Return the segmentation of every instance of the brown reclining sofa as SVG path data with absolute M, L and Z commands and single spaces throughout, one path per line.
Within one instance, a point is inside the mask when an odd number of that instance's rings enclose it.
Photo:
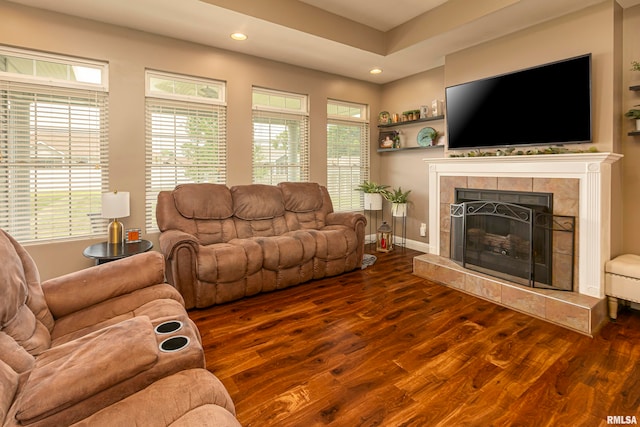
M 256 184 L 229 187 L 218 184 L 186 184 L 177 186 L 173 191 L 164 191 L 159 193 L 156 214 L 160 231 L 160 250 L 165 256 L 167 264 L 167 281 L 175 286 L 183 297 L 187 308 L 202 308 L 273 290 L 284 288 L 311 280 L 339 274 L 361 267 L 364 250 L 365 217 L 361 213 L 347 212 L 333 212 L 333 206 L 326 188 L 316 183 L 301 183 L 285 182 L 275 186 Z
M 187 316 L 180 293 L 164 282 L 165 259 L 156 251 L 97 266 L 41 282 L 35 264 L 23 247 L 0 229 L 0 392 L 0 426 L 66 426 L 70 425 L 99 426 L 186 426 L 190 425 L 238 427 L 233 402 L 221 382 L 205 368 L 204 354 L 197 328 Z

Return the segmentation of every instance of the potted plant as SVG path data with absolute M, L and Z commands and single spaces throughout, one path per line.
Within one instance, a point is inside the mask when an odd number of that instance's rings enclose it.
M 412 192 L 410 190 L 403 192 L 401 187 L 396 188 L 391 191 L 385 190 L 383 194 L 386 200 L 392 203 L 392 207 L 391 212 L 394 217 L 406 217 L 407 211 L 408 195 Z
M 630 109 L 625 113 L 625 117 L 631 118 L 636 120 L 636 130 L 640 132 L 640 109 Z M 640 105 L 636 105 L 636 107 L 640 106 Z
M 388 186 L 389 185 L 380 185 L 373 182 L 365 181 L 355 189 L 364 193 L 364 210 L 382 210 L 382 196 Z

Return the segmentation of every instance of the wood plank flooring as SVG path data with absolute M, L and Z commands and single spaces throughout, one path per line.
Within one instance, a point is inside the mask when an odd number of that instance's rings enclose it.
M 244 427 L 289 426 L 603 426 L 633 418 L 610 418 L 606 416 L 633 416 L 640 424 L 640 311 L 627 310 L 619 314 L 618 322 L 607 324 L 596 338 L 590 338 L 412 275 L 412 258 L 419 252 L 397 249 L 387 254 L 377 253 L 378 261 L 366 269 L 202 310 L 189 312 L 201 331 L 208 367 L 227 387 L 236 405 L 238 419 Z

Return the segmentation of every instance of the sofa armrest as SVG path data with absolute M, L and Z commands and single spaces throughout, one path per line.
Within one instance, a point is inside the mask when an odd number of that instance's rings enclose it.
M 364 215 L 359 213 L 353 212 L 333 212 L 326 215 L 326 225 L 343 225 L 355 230 L 356 230 L 359 224 L 361 224 L 363 228 L 366 226 L 366 219 Z
M 199 241 L 195 236 L 180 230 L 172 229 L 170 230 L 164 231 L 159 235 L 160 250 L 165 256 L 167 259 L 172 258 L 179 247 L 183 245 L 189 245 L 196 253 L 200 245 Z
M 136 290 L 164 282 L 165 263 L 161 254 L 157 252 L 147 252 L 78 271 L 42 282 L 42 287 L 48 307 L 55 318 L 59 318 L 113 298 L 130 293 Z
M 24 425 L 45 419 L 75 405 L 74 411 L 78 411 L 78 405 L 100 392 L 129 379 L 154 366 L 158 359 L 158 347 L 152 324 L 148 317 L 140 316 L 99 331 L 83 340 L 68 343 L 42 353 L 39 357 L 24 386 L 19 398 L 15 418 Z M 97 407 L 92 410 L 88 408 L 85 412 L 93 412 L 103 408 Z
M 160 249 L 164 255 L 167 263 L 166 270 L 166 278 L 169 283 L 176 288 L 183 298 L 186 309 L 195 307 L 196 303 L 196 293 L 195 289 L 197 261 L 196 260 L 201 247 L 199 240 L 194 236 L 188 233 L 174 229 L 162 232 L 159 237 Z

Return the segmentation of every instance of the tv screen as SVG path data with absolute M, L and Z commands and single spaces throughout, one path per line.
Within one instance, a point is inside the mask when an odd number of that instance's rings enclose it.
M 446 88 L 446 112 L 448 149 L 463 149 L 528 145 L 542 145 L 591 142 L 591 54 L 585 55 L 502 75 L 452 86 Z

